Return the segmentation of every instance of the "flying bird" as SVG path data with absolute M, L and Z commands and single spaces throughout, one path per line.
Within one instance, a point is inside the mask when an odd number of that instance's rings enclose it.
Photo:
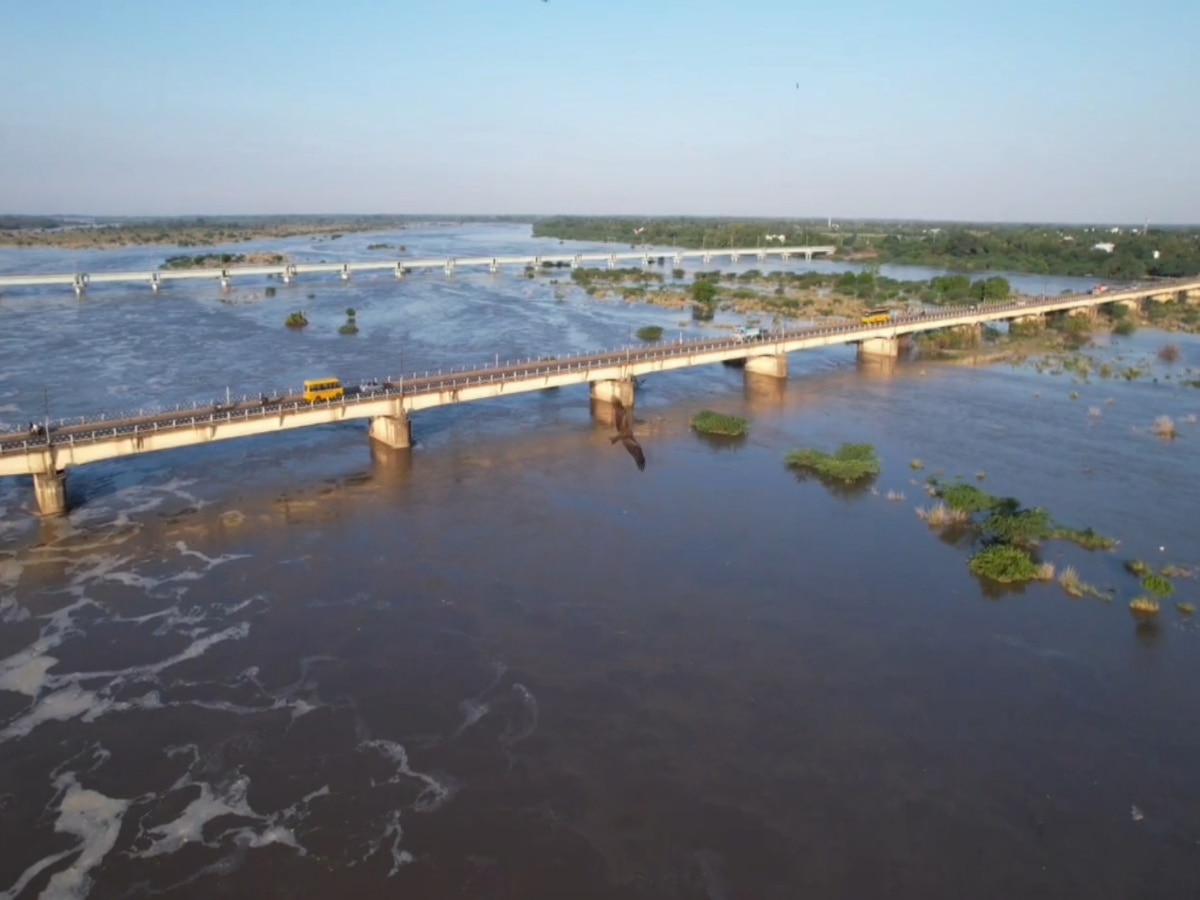
M 610 443 L 615 444 L 620 441 L 633 458 L 639 471 L 644 471 L 646 463 L 644 452 L 633 433 L 633 417 L 630 411 L 618 400 L 614 399 L 612 403 L 615 411 L 617 434 L 610 439 Z

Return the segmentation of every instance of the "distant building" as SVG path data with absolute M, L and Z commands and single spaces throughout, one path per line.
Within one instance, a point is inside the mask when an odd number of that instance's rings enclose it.
M 1095 251 L 1107 253 L 1112 253 L 1115 249 L 1116 244 L 1109 242 L 1101 242 L 1093 245 L 1092 250 Z

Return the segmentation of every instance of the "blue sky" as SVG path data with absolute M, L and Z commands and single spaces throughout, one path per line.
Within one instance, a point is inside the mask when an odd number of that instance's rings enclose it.
M 984 220 L 1200 222 L 1200 53 L 1200 2 L 1173 0 L 1144 5 L 1125 2 L 872 0 L 814 3 L 801 0 L 428 0 L 312 2 L 308 0 L 214 0 L 186 6 L 161 0 L 9 0 L 0 5 L 0 212 L 132 214 L 349 212 L 594 213 L 939 218 Z

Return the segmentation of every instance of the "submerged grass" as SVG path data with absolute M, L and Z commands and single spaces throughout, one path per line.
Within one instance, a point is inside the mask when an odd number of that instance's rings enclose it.
M 695 415 L 691 422 L 691 427 L 696 431 L 703 434 L 737 437 L 746 435 L 749 429 L 747 420 L 739 417 L 717 413 L 711 410 L 704 410 Z
M 881 469 L 880 463 L 873 445 L 845 443 L 832 453 L 809 448 L 793 451 L 786 456 L 787 466 L 813 472 L 823 478 L 843 482 L 848 484 L 867 480 L 878 475 Z
M 1038 577 L 1040 567 L 1033 560 L 1027 551 L 1009 544 L 998 543 L 988 545 L 969 558 L 968 566 L 977 575 L 1002 583 L 1009 583 L 1029 581 Z

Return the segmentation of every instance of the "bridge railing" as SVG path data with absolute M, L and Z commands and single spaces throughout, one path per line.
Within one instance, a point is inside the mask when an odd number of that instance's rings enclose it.
M 900 316 L 885 324 L 869 327 L 853 321 L 774 332 L 762 340 L 747 342 L 728 337 L 612 348 L 577 357 L 499 362 L 491 366 L 414 373 L 389 380 L 385 389 L 365 394 L 349 393 L 336 401 L 321 403 L 320 407 L 359 405 L 385 399 L 435 393 L 501 381 L 520 381 L 568 372 L 607 368 L 624 363 L 644 362 L 719 351 L 741 351 L 745 348 L 862 332 L 863 339 L 910 325 L 1015 312 L 1032 314 L 1045 307 L 1061 305 L 1063 301 L 1086 299 L 1099 304 L 1109 300 L 1093 300 L 1087 294 L 1075 297 L 981 305 Z M 220 409 L 220 403 L 194 404 L 189 408 L 179 403 L 173 413 L 111 416 L 105 413 L 94 419 L 60 420 L 59 428 L 70 427 L 70 432 L 26 436 L 20 440 L 0 438 L 0 455 L 43 451 L 49 446 L 85 444 L 126 435 L 134 436 L 225 422 L 266 418 L 313 408 L 312 404 L 293 395 L 281 395 L 274 391 L 266 404 L 255 403 L 256 398 L 244 394 L 237 408 Z

